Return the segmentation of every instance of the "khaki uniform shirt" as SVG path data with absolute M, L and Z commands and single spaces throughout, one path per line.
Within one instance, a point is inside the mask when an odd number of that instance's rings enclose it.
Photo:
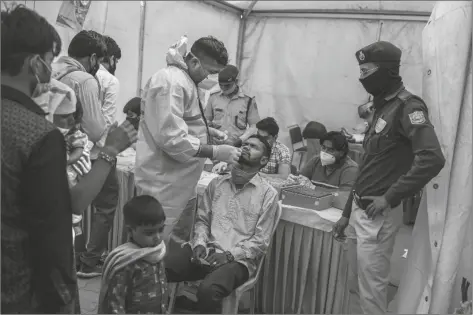
M 242 136 L 250 125 L 255 125 L 260 119 L 260 118 L 255 100 L 244 94 L 240 89 L 236 94 L 231 97 L 225 95 L 220 91 L 211 95 L 205 110 L 205 115 L 210 127 L 223 131 L 227 131 L 228 137 L 238 138 Z

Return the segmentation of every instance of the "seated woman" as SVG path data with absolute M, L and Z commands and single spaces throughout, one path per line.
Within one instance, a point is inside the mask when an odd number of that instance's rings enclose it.
M 358 164 L 351 159 L 348 155 L 349 148 L 347 138 L 340 132 L 333 131 L 326 134 L 320 139 L 321 147 L 320 155 L 309 160 L 302 169 L 299 176 L 290 176 L 289 179 L 300 183 L 304 185 L 311 186 L 311 181 L 319 182 L 339 187 L 342 190 L 350 190 L 356 179 L 358 171 Z

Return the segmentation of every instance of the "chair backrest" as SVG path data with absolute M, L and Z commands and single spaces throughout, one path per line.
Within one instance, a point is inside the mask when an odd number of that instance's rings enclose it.
M 293 125 L 288 127 L 290 139 L 291 139 L 291 143 L 293 151 L 305 146 L 303 136 L 302 138 L 302 134 L 300 126 L 296 125 Z
M 282 215 L 282 201 L 279 201 L 278 204 L 278 209 L 275 218 L 275 224 L 273 227 L 273 229 L 271 235 L 271 241 L 273 238 L 275 233 Z M 264 260 L 266 255 L 266 252 L 265 255 L 261 258 L 256 272 L 254 278 L 258 279 L 259 277 L 259 275 L 264 264 Z

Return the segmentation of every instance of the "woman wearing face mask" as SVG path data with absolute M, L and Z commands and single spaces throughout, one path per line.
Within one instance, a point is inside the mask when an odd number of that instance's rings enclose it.
M 342 190 L 350 190 L 354 183 L 358 172 L 358 165 L 347 155 L 349 150 L 348 146 L 348 142 L 345 136 L 340 132 L 332 131 L 323 136 L 320 140 L 321 144 L 321 149 L 320 156 L 317 156 L 308 161 L 301 171 L 299 176 L 290 175 L 289 180 L 295 181 L 307 186 L 312 186 L 311 180 L 339 187 Z

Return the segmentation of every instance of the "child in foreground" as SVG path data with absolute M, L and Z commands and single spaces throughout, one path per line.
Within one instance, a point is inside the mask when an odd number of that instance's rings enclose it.
M 166 246 L 162 239 L 162 234 L 164 229 L 165 215 L 161 205 L 155 198 L 145 195 L 133 197 L 123 208 L 124 222 L 129 234 L 129 241 L 113 250 L 108 256 L 104 264 L 98 310 L 98 314 L 165 314 L 167 309 L 167 286 L 163 261 L 166 251 Z

